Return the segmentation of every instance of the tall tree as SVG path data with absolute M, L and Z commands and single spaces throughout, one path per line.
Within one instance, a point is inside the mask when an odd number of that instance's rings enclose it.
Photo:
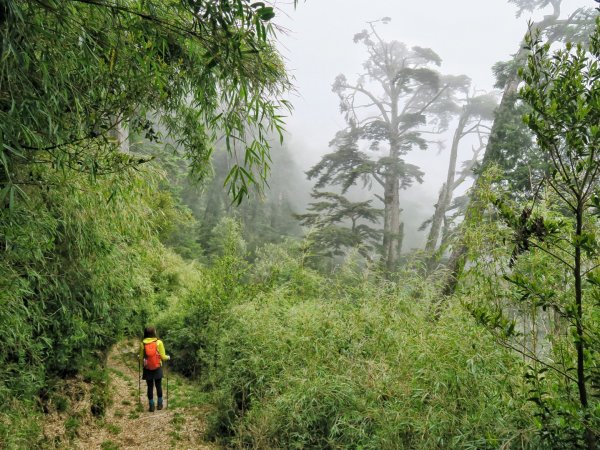
M 446 180 L 441 189 L 431 222 L 431 226 L 426 243 L 426 251 L 433 252 L 437 246 L 443 222 L 446 222 L 446 214 L 449 210 L 451 205 L 454 191 L 465 181 L 476 162 L 480 153 L 485 147 L 486 136 L 490 134 L 488 124 L 493 118 L 493 113 L 497 104 L 493 95 L 486 94 L 470 96 L 468 83 L 462 91 L 464 96 L 458 102 L 460 109 L 458 119 L 451 146 Z M 478 142 L 470 159 L 457 178 L 457 169 L 459 146 L 463 139 L 472 134 L 478 135 Z
M 309 178 L 317 178 L 316 188 L 321 188 L 328 184 L 340 184 L 343 193 L 360 180 L 365 187 L 375 183 L 383 190 L 384 218 L 383 255 L 387 269 L 391 271 L 395 269 L 401 252 L 403 227 L 400 217 L 400 190 L 405 189 L 416 181 L 421 182 L 423 174 L 417 166 L 405 162 L 404 156 L 414 148 L 426 149 L 429 142 L 422 136 L 426 133 L 434 133 L 447 126 L 450 114 L 446 107 L 448 93 L 454 80 L 445 80 L 434 67 L 441 65 L 441 58 L 431 49 L 419 47 L 409 48 L 401 42 L 383 40 L 377 32 L 375 22 L 370 22 L 369 29 L 355 35 L 354 42 L 363 44 L 369 56 L 363 65 L 364 71 L 353 83 L 343 75 L 338 75 L 332 87 L 340 99 L 340 106 L 349 127 L 338 133 L 330 145 L 335 146 L 335 151 L 326 155 L 307 173 Z M 369 148 L 361 152 L 363 144 Z M 381 21 L 385 23 L 390 19 L 385 18 Z
M 564 313 L 574 328 L 574 343 L 576 351 L 576 366 L 577 388 L 585 422 L 585 441 L 589 450 L 596 449 L 596 437 L 592 427 L 588 387 L 590 356 L 588 347 L 590 340 L 586 324 L 586 303 L 591 301 L 586 294 L 585 279 L 587 275 L 592 277 L 592 288 L 597 267 L 593 258 L 600 250 L 589 218 L 600 203 L 600 180 L 600 20 L 597 19 L 595 32 L 587 49 L 583 46 L 567 44 L 566 49 L 554 53 L 550 53 L 550 45 L 529 41 L 532 50 L 526 69 L 521 71 L 525 84 L 520 95 L 532 110 L 524 119 L 535 135 L 540 149 L 549 160 L 551 170 L 545 179 L 550 189 L 556 193 L 563 209 L 567 211 L 573 223 L 571 234 L 561 242 L 537 243 L 538 248 L 548 247 L 551 254 L 555 255 L 556 263 L 566 266 L 571 272 L 573 290 L 570 303 L 564 307 Z
M 516 173 L 520 180 L 525 179 L 522 172 L 525 167 L 527 171 L 529 190 L 534 190 L 533 173 L 537 172 L 538 179 L 543 171 L 544 162 L 537 159 L 535 152 L 528 152 L 526 157 L 522 150 L 531 147 L 531 137 L 523 128 L 520 118 L 525 111 L 517 101 L 517 91 L 520 80 L 518 71 L 523 65 L 528 53 L 524 38 L 512 60 L 498 63 L 494 67 L 498 87 L 502 89 L 502 97 L 495 116 L 490 135 L 478 172 L 485 170 L 490 164 L 497 163 L 504 167 L 505 172 L 512 175 Z M 592 8 L 578 8 L 565 18 L 561 18 L 563 12 L 561 8 L 563 0 L 508 0 L 517 6 L 517 16 L 521 16 L 524 12 L 531 12 L 550 6 L 553 10 L 541 20 L 531 24 L 530 29 L 536 31 L 550 42 L 569 38 L 585 40 L 590 32 L 594 14 Z M 451 295 L 455 290 L 467 251 L 467 244 L 460 233 L 456 238 L 448 263 L 448 276 L 443 288 L 443 295 Z M 469 206 L 468 204 L 465 220 L 469 220 Z M 477 190 L 477 180 L 473 188 Z M 527 185 L 521 181 L 521 187 Z

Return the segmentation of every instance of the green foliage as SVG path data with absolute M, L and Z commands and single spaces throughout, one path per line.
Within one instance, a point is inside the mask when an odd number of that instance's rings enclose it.
M 528 389 L 519 393 L 536 405 L 535 417 L 541 440 L 547 448 L 587 448 L 584 438 L 586 425 L 597 429 L 599 423 L 597 390 L 589 383 L 590 407 L 587 419 L 579 403 L 577 376 L 577 352 L 574 343 L 578 342 L 575 325 L 577 313 L 574 296 L 573 269 L 562 263 L 572 257 L 572 251 L 564 247 L 573 235 L 574 219 L 565 216 L 566 211 L 557 195 L 548 190 L 534 205 L 521 209 L 511 196 L 503 193 L 497 182 L 500 172 L 497 168 L 495 173 L 484 173 L 473 205 L 481 212 L 476 222 L 467 228 L 466 237 L 471 243 L 469 266 L 461 283 L 464 304 L 475 319 L 489 330 L 499 344 L 520 354 L 529 367 L 524 376 Z M 597 370 L 599 358 L 595 349 L 600 341 L 598 334 L 597 308 L 592 301 L 599 294 L 593 284 L 585 284 L 584 294 L 587 299 L 581 323 L 585 326 L 586 370 L 590 379 Z M 583 228 L 589 230 L 597 226 L 589 219 Z
M 506 353 L 495 349 L 491 341 L 478 335 L 477 328 L 458 310 L 452 309 L 438 325 L 428 320 L 428 309 L 403 296 L 396 285 L 389 284 L 383 289 L 372 286 L 353 302 L 334 298 L 307 300 L 275 290 L 259 301 L 247 302 L 234 307 L 225 318 L 225 325 L 219 337 L 218 363 L 213 375 L 218 391 L 218 411 L 213 420 L 213 433 L 230 436 L 230 441 L 242 446 L 284 448 L 497 448 L 527 427 L 528 417 L 520 411 L 521 405 L 510 398 L 510 390 L 519 384 L 519 378 L 499 374 L 498 367 L 519 367 L 515 360 Z M 527 434 L 520 437 L 521 446 L 526 448 L 534 443 Z
M 175 230 L 189 232 L 196 226 L 190 212 L 164 188 L 151 170 L 142 175 L 132 170 L 151 160 L 156 149 L 175 153 L 196 180 L 208 174 L 213 142 L 222 134 L 228 152 L 236 161 L 228 175 L 232 197 L 239 202 L 248 192 L 249 184 L 264 184 L 270 164 L 268 134 L 282 134 L 282 111 L 290 107 L 280 96 L 289 86 L 281 60 L 273 46 L 273 8 L 244 0 L 233 2 L 125 1 L 127 2 L 53 1 L 4 1 L 0 7 L 1 74 L 0 81 L 0 216 L 0 316 L 4 348 L 0 358 L 0 404 L 39 396 L 42 406 L 53 397 L 53 380 L 100 368 L 106 350 L 124 334 L 136 334 L 186 283 L 190 268 L 164 248 L 158 238 L 190 257 L 201 254 L 198 243 L 174 239 Z M 92 414 L 102 416 L 107 404 L 106 375 L 92 376 Z M 2 410 L 1 425 L 20 422 L 21 414 Z M 2 441 L 20 443 L 20 430 Z M 137 137 L 144 144 L 125 149 Z M 147 142 L 161 143 L 150 150 Z
M 548 162 L 535 144 L 532 134 L 522 119 L 523 115 L 528 112 L 529 108 L 517 100 L 516 94 L 507 95 L 502 108 L 498 109 L 494 123 L 494 127 L 489 139 L 489 144 L 486 149 L 484 165 L 495 164 L 504 170 L 503 182 L 508 186 L 507 191 L 512 192 L 515 197 L 525 198 L 530 197 L 540 182 L 548 168 Z
M 329 192 L 320 192 L 314 189 L 311 195 L 314 200 L 320 200 L 309 204 L 308 209 L 309 213 L 295 215 L 302 225 L 312 227 L 309 234 L 309 238 L 316 251 L 327 256 L 340 255 L 344 254 L 344 249 L 355 248 L 365 257 L 369 257 L 378 244 L 381 238 L 381 231 L 371 227 L 366 223 L 377 223 L 383 215 L 383 210 L 372 207 L 371 200 L 360 202 L 352 202 L 342 195 Z
M 210 385 L 207 375 L 215 365 L 217 356 L 216 337 L 220 335 L 224 317 L 234 305 L 259 297 L 271 290 L 290 291 L 306 298 L 314 297 L 323 291 L 324 279 L 315 271 L 304 266 L 308 255 L 300 243 L 290 241 L 282 244 L 268 244 L 257 250 L 257 256 L 251 267 L 246 260 L 245 244 L 239 224 L 231 219 L 225 218 L 216 226 L 213 247 L 220 249 L 213 257 L 210 267 L 191 266 L 188 275 L 180 279 L 167 308 L 160 315 L 158 326 L 174 357 L 170 363 L 175 370 Z M 176 266 L 172 270 L 181 270 Z
M 493 159 L 505 160 L 506 166 L 483 174 L 465 233 L 472 249 L 460 300 L 438 311 L 440 274 L 427 276 L 423 255 L 414 254 L 392 283 L 355 250 L 325 278 L 314 242 L 282 240 L 292 234 L 289 171 L 276 169 L 276 191 L 234 212 L 221 187 L 229 181 L 236 201 L 248 193 L 248 185 L 265 179 L 269 167 L 268 130 L 280 131 L 279 96 L 288 84 L 269 37 L 273 9 L 261 3 L 208 1 L 180 2 L 129 1 L 117 3 L 10 1 L 0 6 L 0 36 L 3 45 L 0 105 L 5 116 L 0 128 L 0 327 L 3 331 L 3 351 L 0 355 L 0 442 L 10 448 L 37 448 L 43 444 L 38 407 L 67 412 L 71 402 L 60 394 L 57 379 L 79 374 L 91 385 L 91 414 L 102 417 L 109 402 L 108 372 L 102 367 L 106 350 L 124 334 L 138 335 L 143 324 L 155 323 L 173 358 L 168 367 L 189 375 L 199 385 L 180 389 L 173 406 L 214 402 L 210 433 L 230 445 L 257 448 L 465 448 L 587 448 L 600 427 L 600 294 L 598 214 L 598 39 L 592 35 L 590 48 L 568 46 L 551 59 L 547 47 L 534 46 L 523 96 L 532 105 L 527 121 L 538 139 L 540 152 L 570 163 L 553 171 L 540 163 L 538 174 L 547 174 L 550 188 L 535 186 L 523 169 L 509 182 L 497 174 L 533 163 L 517 151 L 530 146 L 532 137 L 516 121 L 521 105 L 498 115 Z M 402 159 L 411 149 L 427 147 L 419 132 L 427 125 L 442 129 L 459 109 L 454 92 L 465 92 L 467 77 L 442 77 L 434 70 L 441 58 L 429 49 L 383 42 L 373 28 L 356 36 L 371 51 L 365 75 L 353 86 L 341 75 L 334 84 L 350 127 L 335 138 L 336 149 L 309 172 L 322 184 L 340 184 L 343 190 L 361 181 L 381 183 L 389 195 L 419 180 L 422 172 Z M 366 84 L 382 78 L 381 57 L 388 49 L 392 57 L 412 57 L 415 65 L 394 71 L 390 92 L 408 105 L 394 120 L 399 133 L 393 136 L 384 116 L 360 124 L 351 106 Z M 359 220 L 374 222 L 381 214 L 367 202 L 352 203 L 337 194 L 321 193 L 313 211 L 337 225 L 348 220 L 363 241 L 378 237 Z M 244 163 L 231 169 L 224 152 L 215 161 L 215 174 L 201 199 L 183 174 L 190 168 L 194 178 L 206 178 L 213 140 L 220 131 L 231 154 L 244 148 Z M 119 132 L 125 122 L 141 143 L 121 153 Z M 154 155 L 165 176 L 130 171 Z M 76 414 L 64 424 L 73 439 L 86 417 Z M 470 105 L 478 117 L 489 118 L 489 97 Z M 522 205 L 523 195 L 507 195 L 528 182 L 535 199 Z M 173 415 L 174 441 L 183 429 L 182 415 Z M 333 232 L 327 238 L 354 243 L 356 237 Z M 359 144 L 387 154 L 371 160 Z M 581 402 L 582 385 L 588 391 L 587 405 Z M 399 227 L 386 235 L 398 241 Z M 107 439 L 101 448 L 117 448 Z M 578 285 L 582 296 L 572 300 Z
M 268 242 L 280 242 L 287 237 L 300 235 L 300 228 L 292 216 L 294 206 L 302 203 L 306 183 L 292 158 L 291 153 L 286 147 L 274 146 L 271 161 L 270 189 L 263 193 L 254 192 L 240 205 L 233 205 L 230 197 L 223 188 L 232 162 L 225 149 L 220 148 L 215 151 L 213 159 L 213 174 L 199 186 L 188 174 L 189 164 L 185 159 L 166 150 L 158 150 L 154 153 L 159 155 L 155 160 L 167 174 L 165 182 L 161 186 L 161 195 L 165 202 L 173 203 L 176 209 L 174 216 L 168 218 L 166 227 L 161 230 L 161 241 L 186 258 L 206 262 L 217 250 L 213 233 L 219 221 L 226 217 L 233 218 L 243 224 L 242 233 L 247 245 L 250 261 L 254 258 L 256 249 Z M 136 145 L 136 151 L 146 152 L 147 144 L 140 148 Z
M 193 266 L 192 277 L 178 279 L 179 287 L 170 307 L 164 310 L 158 325 L 173 357 L 171 367 L 193 376 L 209 391 L 215 405 L 210 433 L 236 446 L 270 448 L 497 448 L 504 444 L 518 448 L 539 448 L 532 433 L 534 423 L 524 400 L 513 394 L 524 389 L 519 361 L 505 351 L 497 349 L 489 337 L 481 336 L 478 327 L 457 307 L 450 308 L 438 323 L 431 320 L 431 305 L 437 291 L 435 280 L 419 278 L 417 268 L 406 268 L 399 283 L 387 282 L 382 275 L 364 268 L 352 254 L 338 271 L 327 280 L 308 266 L 311 256 L 304 242 L 269 244 L 259 250 L 251 268 L 244 261 L 244 247 L 239 226 L 230 220 L 219 224 L 218 253 L 208 267 Z
M 89 367 L 82 371 L 83 380 L 91 385 L 90 406 L 90 411 L 93 416 L 98 417 L 103 417 L 110 402 L 111 397 L 110 393 L 109 376 L 109 372 L 103 365 L 99 365 L 99 367 Z
M 194 273 L 183 283 L 175 299 L 169 303 L 169 308 L 161 317 L 158 324 L 162 337 L 169 342 L 170 351 L 177 356 L 171 363 L 174 369 L 191 376 L 200 376 L 212 362 L 213 335 L 218 334 L 221 314 L 229 307 L 248 294 L 243 285 L 248 265 L 244 258 L 246 255 L 245 242 L 241 237 L 239 224 L 232 219 L 225 218 L 216 227 L 215 247 L 219 249 L 209 269 Z
M 120 3 L 51 0 L 42 2 L 32 1 L 4 1 L 0 18 L 0 34 L 2 43 L 0 104 L 4 115 L 0 127 L 0 190 L 11 198 L 28 181 L 13 174 L 15 165 L 32 162 L 85 171 L 93 177 L 137 166 L 147 160 L 120 151 L 120 134 L 123 127 L 151 138 L 171 142 L 190 160 L 192 173 L 201 178 L 207 171 L 213 141 L 223 132 L 228 151 L 245 163 L 231 167 L 230 186 L 234 199 L 239 202 L 248 192 L 248 186 L 266 181 L 269 165 L 269 144 L 265 135 L 272 131 L 281 135 L 282 119 L 281 110 L 287 110 L 289 105 L 279 98 L 288 86 L 284 68 L 271 42 L 274 31 L 269 22 L 274 15 L 271 9 L 246 0 L 231 3 L 211 0 L 196 2 L 134 0 Z M 147 119 L 157 117 L 164 133 L 157 132 Z
M 527 43 L 531 50 L 526 69 L 521 71 L 525 84 L 519 93 L 532 109 L 523 119 L 534 133 L 543 153 L 551 162 L 551 170 L 546 179 L 549 190 L 556 196 L 554 200 L 571 224 L 569 234 L 555 237 L 548 233 L 561 231 L 559 226 L 547 231 L 541 218 L 542 235 L 531 239 L 536 248 L 548 254 L 569 276 L 564 278 L 573 284 L 573 291 L 568 293 L 564 303 L 549 302 L 570 325 L 571 339 L 576 354 L 575 363 L 564 370 L 575 369 L 576 376 L 571 378 L 578 391 L 578 403 L 565 405 L 569 413 L 556 412 L 560 416 L 567 416 L 569 422 L 576 418 L 581 422 L 581 435 L 572 443 L 591 450 L 597 446 L 599 417 L 595 416 L 598 407 L 598 397 L 588 385 L 590 380 L 589 373 L 595 372 L 600 365 L 596 352 L 590 349 L 596 348 L 600 342 L 594 321 L 588 319 L 596 307 L 594 300 L 596 287 L 585 283 L 586 276 L 598 268 L 597 256 L 600 252 L 597 237 L 599 233 L 595 213 L 594 194 L 599 191 L 598 176 L 600 169 L 600 103 L 598 94 L 600 87 L 600 20 L 596 18 L 596 27 L 588 46 L 567 43 L 564 49 L 551 53 L 549 44 L 542 45 L 533 35 L 529 37 Z
M 101 450 L 118 450 L 120 449 L 119 445 L 114 442 L 110 440 L 106 440 L 101 443 Z
M 77 416 L 70 416 L 65 420 L 64 425 L 66 433 L 66 435 L 70 438 L 68 439 L 73 439 L 77 437 L 79 428 L 81 424 L 80 422 L 80 418 Z
M 200 242 L 207 253 L 214 253 L 213 231 L 218 221 L 224 217 L 234 218 L 242 224 L 242 233 L 252 260 L 256 249 L 267 243 L 277 243 L 287 237 L 297 236 L 301 233 L 297 223 L 292 216 L 293 208 L 302 201 L 302 191 L 308 190 L 298 167 L 292 157 L 291 149 L 274 145 L 271 164 L 271 175 L 269 181 L 269 190 L 260 195 L 254 194 L 243 203 L 234 208 L 222 189 L 226 177 L 227 169 L 231 164 L 224 151 L 215 153 L 215 176 L 206 187 L 205 198 L 186 197 L 185 201 L 194 211 L 200 223 L 201 231 Z
M 106 350 L 124 334 L 137 334 L 153 313 L 156 304 L 167 301 L 171 276 L 163 270 L 162 259 L 169 259 L 169 253 L 158 241 L 157 232 L 163 225 L 163 218 L 172 214 L 154 193 L 156 179 L 141 175 L 127 180 L 115 175 L 91 183 L 87 176 L 71 171 L 57 172 L 49 169 L 32 167 L 32 172 L 53 188 L 26 187 L 26 199 L 9 208 L 0 209 L 0 229 L 2 256 L 0 263 L 0 325 L 3 331 L 4 350 L 0 356 L 0 402 L 4 405 L 24 399 L 39 398 L 42 407 L 54 398 L 55 379 L 70 377 L 82 371 L 92 384 L 92 414 L 101 416 L 106 408 L 109 387 L 102 367 Z M 4 409 L 0 414 L 0 423 L 11 423 L 19 417 Z M 113 195 L 115 184 L 124 188 L 118 196 Z
M 144 256 L 140 247 L 136 251 L 124 244 L 129 240 L 141 241 L 147 236 L 144 224 L 130 220 L 131 206 L 125 197 L 106 206 L 106 199 L 110 193 L 110 183 L 106 183 L 104 191 L 88 194 L 89 183 L 73 175 L 67 184 L 50 191 L 32 189 L 28 194 L 28 204 L 0 211 L 3 240 L 2 276 L 0 280 L 3 306 L 2 325 L 7 331 L 5 338 L 6 351 L 2 354 L 3 382 L 12 372 L 11 390 L 20 391 L 18 377 L 25 376 L 24 382 L 35 392 L 36 387 L 27 379 L 43 366 L 53 373 L 68 373 L 76 370 L 88 353 L 95 349 L 101 350 L 115 341 L 117 330 L 122 330 L 131 316 L 125 302 L 135 294 L 131 291 L 124 300 L 121 295 L 133 287 L 129 277 L 123 276 Z M 33 377 L 43 384 L 43 376 L 37 375 Z M 50 172 L 49 177 L 58 177 Z
M 41 425 L 42 413 L 36 410 L 30 399 L 24 401 L 12 400 L 2 402 L 4 410 L 0 418 L 0 441 L 2 448 L 9 449 L 26 449 L 40 448 L 44 440 Z
M 250 274 L 250 283 L 259 287 L 260 291 L 279 290 L 292 292 L 302 298 L 317 298 L 323 293 L 327 281 L 314 266 L 322 259 L 312 251 L 312 244 L 308 241 L 294 241 L 290 240 L 279 244 L 268 244 L 259 249 Z

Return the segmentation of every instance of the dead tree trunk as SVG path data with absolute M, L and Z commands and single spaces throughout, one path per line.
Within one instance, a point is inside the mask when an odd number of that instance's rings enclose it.
M 469 116 L 468 112 L 464 109 L 460 117 L 459 122 L 455 131 L 452 143 L 446 181 L 441 190 L 436 207 L 426 245 L 425 249 L 428 253 L 435 251 L 439 239 L 442 223 L 449 206 L 452 199 L 452 194 L 454 186 L 459 143 L 463 135 Z

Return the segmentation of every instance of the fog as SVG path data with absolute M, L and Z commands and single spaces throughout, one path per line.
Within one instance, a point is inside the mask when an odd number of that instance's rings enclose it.
M 339 111 L 338 98 L 330 89 L 334 79 L 341 72 L 351 79 L 361 72 L 366 56 L 363 45 L 353 43 L 353 36 L 367 26 L 367 22 L 390 16 L 391 23 L 378 25 L 378 31 L 385 40 L 398 40 L 408 45 L 432 48 L 443 60 L 440 73 L 456 75 L 464 74 L 472 78 L 474 89 L 491 91 L 495 82 L 491 68 L 496 61 L 509 60 L 518 49 L 530 19 L 539 19 L 543 12 L 532 18 L 525 15 L 517 19 L 515 6 L 503 0 L 468 0 L 417 2 L 382 0 L 308 0 L 298 4 L 296 10 L 287 2 L 276 2 L 278 13 L 277 23 L 286 31 L 280 34 L 279 45 L 296 88 L 296 94 L 290 98 L 294 106 L 293 114 L 286 119 L 288 133 L 287 144 L 302 170 L 306 170 L 316 163 L 323 154 L 332 150 L 327 145 L 336 132 L 347 126 Z M 402 214 L 406 235 L 404 250 L 423 247 L 426 233 L 417 231 L 418 226 L 430 216 L 447 169 L 449 140 L 450 133 L 444 139 L 448 143 L 442 151 L 433 145 L 426 151 L 415 150 L 406 157 L 407 161 L 419 165 L 425 173 L 424 183 L 401 192 Z M 565 0 L 562 9 L 567 13 L 579 7 L 596 5 L 590 0 Z

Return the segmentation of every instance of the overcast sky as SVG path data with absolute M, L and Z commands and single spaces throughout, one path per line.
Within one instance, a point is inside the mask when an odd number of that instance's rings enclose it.
M 344 73 L 350 80 L 360 72 L 365 56 L 361 44 L 354 44 L 352 37 L 366 27 L 366 23 L 387 16 L 391 18 L 389 25 L 380 25 L 378 29 L 384 39 L 404 41 L 409 47 L 415 45 L 431 48 L 439 54 L 443 61 L 440 72 L 450 74 L 467 74 L 477 89 L 491 90 L 494 83 L 491 67 L 496 61 L 509 59 L 515 53 L 527 27 L 527 16 L 516 19 L 514 6 L 503 0 L 404 1 L 397 0 L 300 0 L 296 11 L 288 5 L 289 1 L 279 1 L 277 22 L 289 31 L 280 37 L 280 47 L 298 92 L 291 100 L 294 105 L 293 116 L 287 119 L 287 128 L 291 135 L 287 142 L 304 171 L 318 161 L 321 155 L 329 151 L 328 143 L 337 131 L 345 127 L 345 122 L 339 112 L 337 96 L 331 91 L 331 86 L 337 74 Z M 425 152 L 416 151 L 406 159 L 421 166 L 426 173 L 424 183 L 401 193 L 401 201 L 405 210 L 403 219 L 407 221 L 409 238 L 415 244 L 406 243 L 405 250 L 421 245 L 424 233 L 416 234 L 414 228 L 431 214 L 446 170 L 448 152 L 431 148 Z M 594 6 L 593 0 L 564 0 L 563 11 L 568 12 L 580 6 Z

